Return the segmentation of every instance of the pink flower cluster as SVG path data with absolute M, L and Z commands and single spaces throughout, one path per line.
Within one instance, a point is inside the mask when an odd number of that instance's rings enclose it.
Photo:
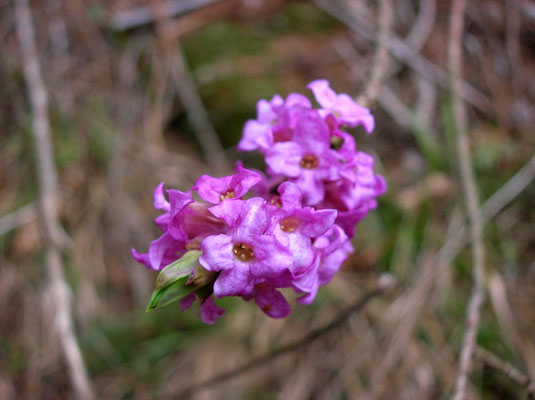
M 373 156 L 357 150 L 354 138 L 343 128 L 361 126 L 369 133 L 374 129 L 374 119 L 369 110 L 357 104 L 346 94 L 337 95 L 325 80 L 318 80 L 308 84 L 321 108 L 315 110 L 307 97 L 291 93 L 285 100 L 276 95 L 270 102 L 261 99 L 257 104 L 258 119 L 246 122 L 238 149 L 246 151 L 257 150 L 265 156 L 267 175 L 244 168 L 239 162 L 234 175 L 219 178 L 203 175 L 187 193 L 167 189 L 167 201 L 161 183 L 154 193 L 154 207 L 165 212 L 154 220 L 164 234 L 150 244 L 148 253 L 142 254 L 132 250 L 135 259 L 152 270 L 160 270 L 181 257 L 189 250 L 201 250 L 199 265 L 212 276 L 209 296 L 190 294 L 179 302 L 182 310 L 189 307 L 197 296 L 201 302 L 201 317 L 205 323 L 212 323 L 225 311 L 216 305 L 214 298 L 237 296 L 254 301 L 268 315 L 275 318 L 286 317 L 291 308 L 279 289 L 290 288 L 300 294 L 296 302 L 309 305 L 314 299 L 319 286 L 329 282 L 353 249 L 349 240 L 354 234 L 355 225 L 377 204 L 376 198 L 387 189 L 384 179 L 373 172 Z M 192 191 L 196 191 L 202 201 L 193 200 Z

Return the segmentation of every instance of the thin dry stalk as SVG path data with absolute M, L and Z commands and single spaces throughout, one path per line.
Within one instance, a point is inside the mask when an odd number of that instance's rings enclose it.
M 535 382 L 532 382 L 525 374 L 509 363 L 503 360 L 491 352 L 483 348 L 478 346 L 475 351 L 475 356 L 486 365 L 499 371 L 511 380 L 524 388 L 527 388 L 529 398 L 533 398 L 535 395 Z
M 457 131 L 457 149 L 459 157 L 461 179 L 463 186 L 466 206 L 469 218 L 473 261 L 473 276 L 474 284 L 468 308 L 467 321 L 459 364 L 459 369 L 453 399 L 458 400 L 466 399 L 466 390 L 468 378 L 472 363 L 472 358 L 476 344 L 476 336 L 480 318 L 480 311 L 484 298 L 484 274 L 485 252 L 482 237 L 483 224 L 479 209 L 479 200 L 471 160 L 467 130 L 467 119 L 465 106 L 460 96 L 462 85 L 461 79 L 462 57 L 462 36 L 464 28 L 464 17 L 466 5 L 466 0 L 455 0 L 452 6 L 449 38 L 448 57 L 450 72 L 450 82 L 453 101 L 453 109 Z
M 37 160 L 37 171 L 39 180 L 41 215 L 45 236 L 47 241 L 46 258 L 47 270 L 50 281 L 50 292 L 54 301 L 56 315 L 55 326 L 68 367 L 76 398 L 84 400 L 93 398 L 93 394 L 81 353 L 75 334 L 71 313 L 71 303 L 70 292 L 64 277 L 58 238 L 61 231 L 58 220 L 56 202 L 58 181 L 57 174 L 53 162 L 53 154 L 50 136 L 50 127 L 48 113 L 48 97 L 41 73 L 41 69 L 34 40 L 34 30 L 28 0 L 17 0 L 15 4 L 15 21 L 23 67 L 24 77 L 31 103 L 33 130 Z
M 36 210 L 35 204 L 32 203 L 22 207 L 19 209 L 9 214 L 0 217 L 0 235 L 5 234 L 35 219 L 37 215 Z
M 376 287 L 363 295 L 354 304 L 350 306 L 331 321 L 325 325 L 314 330 L 304 337 L 288 344 L 280 347 L 273 351 L 252 360 L 227 372 L 225 372 L 199 384 L 194 384 L 184 390 L 174 398 L 189 398 L 192 393 L 209 388 L 216 384 L 232 379 L 266 364 L 283 355 L 301 348 L 310 344 L 327 333 L 332 331 L 344 324 L 351 316 L 360 311 L 374 298 L 381 295 L 393 287 L 395 283 L 394 277 L 388 275 L 384 275 L 379 280 Z
M 229 163 L 225 154 L 224 149 L 214 128 L 210 121 L 208 113 L 199 94 L 191 73 L 188 68 L 183 54 L 170 24 L 168 6 L 163 0 L 153 0 L 152 4 L 157 23 L 158 39 L 162 49 L 163 54 L 170 67 L 171 78 L 174 84 L 176 92 L 184 108 L 208 163 L 211 169 L 220 173 L 226 170 Z
M 392 28 L 393 16 L 393 8 L 390 0 L 380 0 L 379 19 L 379 25 L 377 37 L 377 42 L 378 42 L 374 59 L 369 83 L 366 87 L 363 96 L 357 101 L 365 106 L 368 106 L 374 102 L 378 95 L 389 64 L 389 53 L 388 42 Z
M 387 43 L 392 56 L 405 64 L 423 77 L 438 84 L 444 88 L 448 88 L 448 74 L 446 70 L 440 66 L 431 62 L 412 48 L 401 38 L 395 35 L 391 35 Z M 374 41 L 378 40 L 372 25 L 358 16 L 348 11 L 344 4 L 339 0 L 314 0 L 314 3 L 352 30 L 355 34 L 370 40 Z M 492 104 L 487 97 L 474 87 L 465 81 L 462 81 L 462 88 L 460 95 L 468 102 L 490 116 L 494 113 Z

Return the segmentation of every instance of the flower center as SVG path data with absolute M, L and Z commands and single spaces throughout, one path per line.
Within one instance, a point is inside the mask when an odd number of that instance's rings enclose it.
M 342 137 L 336 136 L 331 136 L 330 141 L 330 145 L 331 149 L 337 150 L 341 148 L 344 143 L 344 139 Z
M 253 249 L 250 245 L 243 243 L 239 243 L 234 245 L 233 249 L 233 253 L 238 260 L 246 262 L 250 262 L 254 260 L 254 253 Z
M 222 201 L 226 199 L 229 199 L 234 198 L 234 194 L 233 190 L 228 190 L 225 194 L 221 194 L 220 197 L 220 201 Z
M 309 169 L 313 169 L 317 167 L 319 163 L 319 162 L 318 158 L 314 155 L 313 154 L 309 154 L 304 156 L 303 157 L 299 164 L 302 168 Z
M 285 128 L 287 129 L 282 129 L 276 130 L 273 134 L 273 136 L 274 142 L 283 142 L 291 140 L 292 136 L 292 129 L 290 128 Z
M 300 225 L 300 220 L 295 217 L 291 216 L 293 217 L 288 217 L 284 219 L 279 222 L 281 228 L 284 232 L 291 233 L 295 232 Z
M 269 200 L 270 204 L 271 204 L 277 207 L 277 208 L 281 208 L 282 206 L 282 205 L 281 201 L 280 196 L 276 195 L 277 196 L 274 196 Z

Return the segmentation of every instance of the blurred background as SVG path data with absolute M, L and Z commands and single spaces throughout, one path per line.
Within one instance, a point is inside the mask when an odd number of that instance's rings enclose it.
M 196 399 L 448 399 L 454 388 L 472 283 L 472 259 L 462 230 L 464 210 L 455 143 L 455 127 L 446 68 L 450 0 L 392 0 L 393 23 L 387 46 L 390 56 L 376 101 L 370 105 L 378 126 L 372 135 L 355 132 L 360 149 L 378 156 L 376 171 L 384 175 L 389 186 L 378 207 L 358 227 L 354 242 L 356 250 L 330 285 L 322 287 L 313 306 L 292 305 L 293 315 L 281 321 L 268 318 L 253 304 L 237 299 L 223 299 L 226 314 L 211 327 L 201 323 L 197 305 L 182 315 L 177 305 L 145 313 L 156 275 L 132 260 L 130 247 L 143 251 L 159 233 L 153 223 L 152 192 L 161 180 L 169 187 L 187 191 L 200 174 L 226 175 L 238 158 L 251 167 L 261 166 L 258 156 L 235 152 L 245 120 L 256 117 L 256 100 L 294 92 L 307 93 L 306 83 L 319 78 L 329 79 L 334 90 L 360 96 L 369 80 L 378 38 L 378 2 L 359 0 L 184 0 L 168 1 L 32 0 L 29 5 L 33 18 L 36 51 L 49 97 L 49 114 L 55 165 L 59 179 L 57 205 L 64 243 L 61 262 L 70 289 L 74 327 L 96 399 L 165 399 L 184 397 L 183 390 L 299 338 L 324 325 L 375 285 L 381 273 L 390 273 L 397 281 L 394 289 L 371 301 L 343 324 L 296 351 L 290 351 L 255 369 L 186 395 Z M 535 184 L 535 134 L 535 2 L 525 0 L 476 0 L 468 2 L 463 40 L 463 96 L 467 106 L 473 164 L 483 208 L 486 261 L 485 296 L 477 336 L 478 346 L 468 388 L 468 399 L 519 399 L 526 396 L 526 386 L 493 367 L 481 349 L 487 349 L 529 379 L 535 379 Z M 51 299 L 45 255 L 48 243 L 40 228 L 38 170 L 32 126 L 31 103 L 16 30 L 15 1 L 2 0 L 0 10 L 0 399 L 75 399 L 54 321 L 57 311 Z

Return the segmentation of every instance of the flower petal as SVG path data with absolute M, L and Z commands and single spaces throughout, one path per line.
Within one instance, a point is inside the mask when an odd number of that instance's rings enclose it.
M 271 147 L 266 155 L 265 161 L 273 173 L 291 177 L 295 177 L 299 176 L 301 169 L 298 165 L 302 158 L 303 151 L 300 145 L 294 142 L 280 142 Z
M 239 225 L 237 225 L 234 235 L 235 238 L 246 241 L 254 240 L 255 236 L 262 235 L 269 227 L 271 223 L 271 218 L 264 199 L 258 197 L 254 197 L 243 202 L 243 204 L 239 220 Z
M 335 103 L 337 99 L 336 93 L 331 89 L 327 80 L 319 79 L 321 80 L 316 80 L 308 84 L 306 88 L 311 89 L 317 102 L 323 107 L 328 109 L 332 107 Z
M 273 142 L 272 126 L 255 120 L 248 120 L 244 126 L 242 137 L 237 146 L 237 149 L 241 151 L 266 150 L 270 147 Z
M 206 237 L 202 242 L 200 247 L 203 252 L 199 258 L 199 262 L 203 267 L 209 271 L 215 271 L 228 270 L 234 268 L 235 260 L 233 253 L 233 245 L 231 237 L 224 234 L 214 235 Z
M 195 299 L 195 295 L 192 293 L 180 300 L 179 304 L 181 311 L 182 312 L 183 312 L 190 307 L 193 303 Z
M 291 311 L 289 304 L 281 293 L 273 288 L 266 285 L 258 285 L 255 289 L 255 293 L 254 297 L 256 303 L 260 309 L 269 316 L 273 318 L 283 318 L 289 315 Z
M 209 324 L 214 324 L 215 320 L 222 316 L 225 312 L 225 310 L 217 305 L 214 300 L 212 296 L 210 296 L 201 303 L 201 318 L 204 323 Z
M 239 163 L 236 168 L 237 169 L 237 173 L 231 176 L 230 188 L 234 193 L 234 198 L 240 198 L 244 195 L 255 185 L 262 180 L 262 176 L 258 173 L 254 171 L 246 169 L 242 167 L 241 163 Z
M 204 175 L 199 177 L 195 183 L 192 189 L 196 190 L 201 198 L 206 201 L 213 204 L 217 204 L 221 202 L 221 195 L 226 193 L 229 190 L 232 177 L 228 176 L 220 178 L 216 178 L 208 175 Z
M 153 201 L 154 208 L 158 210 L 161 210 L 169 212 L 170 210 L 170 206 L 169 202 L 165 199 L 164 192 L 163 193 L 164 182 L 161 182 L 156 188 L 154 192 Z
M 214 295 L 218 298 L 229 296 L 246 296 L 251 294 L 254 286 L 254 276 L 250 273 L 248 265 L 237 260 L 233 268 L 224 270 L 220 273 L 214 284 Z

